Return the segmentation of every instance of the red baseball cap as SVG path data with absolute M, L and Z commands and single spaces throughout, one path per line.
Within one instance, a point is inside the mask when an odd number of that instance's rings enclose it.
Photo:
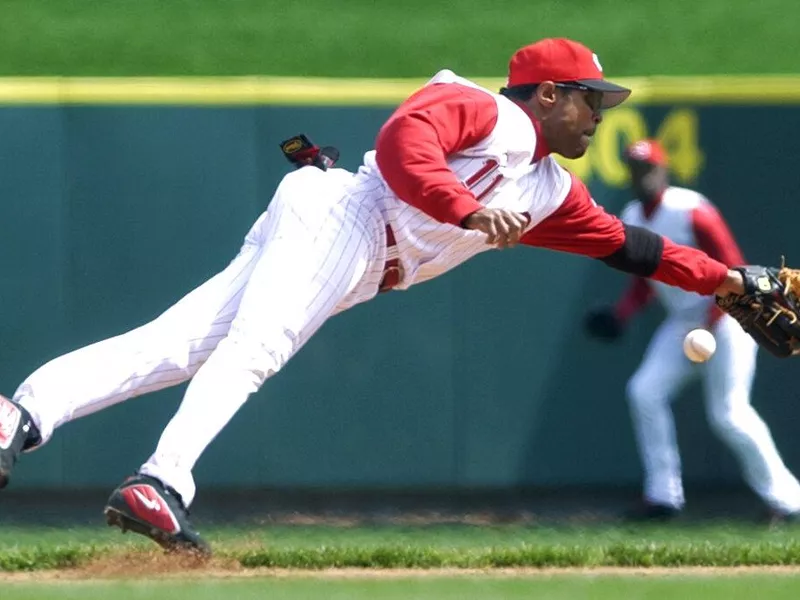
M 631 90 L 604 80 L 602 68 L 597 55 L 585 46 L 575 41 L 563 38 L 546 38 L 517 50 L 511 58 L 509 65 L 508 87 L 536 84 L 546 81 L 552 81 L 558 83 L 577 83 L 589 89 L 603 93 L 602 108 L 610 108 L 616 106 L 629 97 Z
M 626 149 L 626 156 L 628 160 L 642 162 L 665 167 L 668 165 L 668 159 L 666 153 L 661 145 L 656 140 L 650 139 L 646 139 L 635 142 Z

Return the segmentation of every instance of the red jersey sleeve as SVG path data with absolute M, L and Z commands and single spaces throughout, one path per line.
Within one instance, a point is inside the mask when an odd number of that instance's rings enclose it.
M 478 89 L 454 83 L 427 85 L 408 99 L 400 106 L 379 131 L 376 142 L 376 161 L 383 177 L 392 191 L 401 199 L 441 222 L 460 225 L 464 218 L 483 207 L 462 183 L 448 166 L 446 160 L 449 155 L 472 146 L 490 135 L 496 124 L 498 116 L 497 104 L 492 96 Z
M 621 248 L 625 240 L 624 227 L 620 220 L 595 203 L 584 183 L 572 174 L 571 187 L 564 201 L 558 209 L 524 235 L 520 241 L 524 244 L 599 258 L 609 256 Z
M 705 204 L 691 211 L 692 227 L 698 247 L 711 257 L 725 264 L 729 267 L 743 265 L 745 262 L 741 251 L 723 217 L 715 207 L 709 204 Z
M 641 277 L 634 277 L 632 283 L 616 304 L 614 312 L 621 321 L 627 321 L 648 304 L 654 296 L 653 290 L 646 279 Z
M 661 261 L 651 278 L 661 282 L 703 295 L 713 295 L 715 290 L 727 279 L 728 269 L 726 265 L 710 257 L 700 250 L 676 244 L 667 238 L 663 238 L 664 242 Z
M 711 257 L 730 267 L 745 264 L 744 257 L 727 224 L 718 210 L 712 204 L 705 204 L 691 211 L 692 228 L 698 247 Z M 712 326 L 722 317 L 723 313 L 716 304 L 712 304 L 707 318 L 707 326 Z
M 625 227 L 619 219 L 609 214 L 593 201 L 585 185 L 573 175 L 571 188 L 561 206 L 552 214 L 524 235 L 520 241 L 525 244 L 578 254 L 596 258 L 606 258 L 621 249 L 625 241 Z M 663 249 L 661 259 L 657 268 L 650 278 L 689 291 L 711 296 L 727 277 L 728 269 L 726 265 L 693 248 L 676 244 L 667 238 L 663 238 Z

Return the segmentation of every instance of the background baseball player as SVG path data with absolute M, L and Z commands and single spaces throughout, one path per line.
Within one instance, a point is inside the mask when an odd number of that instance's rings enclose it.
M 630 319 L 653 298 L 657 298 L 668 314 L 654 335 L 641 364 L 627 384 L 627 394 L 644 472 L 644 503 L 628 516 L 665 520 L 676 515 L 685 506 L 680 461 L 670 403 L 686 383 L 701 374 L 704 379 L 706 410 L 711 428 L 731 449 L 740 463 L 745 480 L 773 511 L 775 517 L 790 517 L 800 512 L 800 485 L 783 463 L 767 427 L 750 403 L 750 391 L 755 372 L 757 345 L 732 317 L 721 312 L 710 298 L 636 277 L 616 306 L 590 312 L 585 323 L 590 334 L 606 340 L 617 339 Z M 635 200 L 625 207 L 620 219 L 629 224 L 646 227 L 679 243 L 698 248 L 729 266 L 744 264 L 744 258 L 718 209 L 696 191 L 669 185 L 666 154 L 655 140 L 642 140 L 630 146 L 626 154 Z M 707 363 L 698 366 L 687 359 L 682 350 L 684 335 L 696 328 L 708 328 L 716 337 L 717 351 Z
M 585 186 L 556 163 L 552 151 L 573 159 L 585 154 L 604 110 L 625 101 L 631 91 L 604 80 L 599 60 L 587 47 L 568 39 L 547 39 L 518 50 L 510 61 L 508 85 L 499 95 L 444 70 L 399 107 L 379 132 L 375 151 L 368 152 L 359 173 L 305 166 L 283 178 L 267 209 L 253 225 L 238 256 L 222 271 L 146 326 L 70 353 L 41 366 L 20 385 L 11 401 L 0 399 L 0 487 L 6 484 L 19 451 L 48 441 L 58 426 L 127 399 L 191 379 L 179 409 L 165 429 L 152 456 L 111 494 L 105 510 L 110 523 L 145 534 L 167 547 L 208 548 L 188 521 L 187 510 L 196 493 L 192 470 L 200 455 L 249 397 L 311 338 L 328 318 L 391 289 L 405 289 L 446 272 L 483 251 L 522 243 L 598 258 L 610 266 L 705 294 L 744 293 L 747 278 L 695 249 L 683 247 L 645 229 L 625 225 L 596 205 Z

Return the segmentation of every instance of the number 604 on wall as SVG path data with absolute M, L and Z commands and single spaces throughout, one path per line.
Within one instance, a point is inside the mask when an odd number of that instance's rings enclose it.
M 578 160 L 568 160 L 558 156 L 558 162 L 586 182 L 596 175 L 609 187 L 622 187 L 628 184 L 629 177 L 622 153 L 627 144 L 649 137 L 647 125 L 641 112 L 633 108 L 617 108 L 604 114 L 602 122 L 586 155 Z M 669 158 L 670 171 L 676 179 L 685 184 L 693 183 L 703 168 L 704 157 L 699 145 L 697 113 L 689 108 L 672 109 L 659 124 L 655 136 L 663 146 Z

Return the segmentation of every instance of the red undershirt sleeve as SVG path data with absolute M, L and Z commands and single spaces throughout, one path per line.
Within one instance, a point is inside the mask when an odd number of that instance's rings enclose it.
M 523 244 L 598 258 L 609 256 L 622 247 L 625 239 L 624 226 L 618 218 L 608 213 L 594 202 L 584 183 L 572 174 L 572 178 L 570 190 L 560 207 L 554 212 L 524 235 L 520 240 Z
M 661 260 L 657 269 L 650 278 L 661 282 L 703 295 L 713 295 L 715 290 L 725 281 L 729 270 L 726 265 L 710 257 L 700 250 L 677 244 L 664 237 L 664 246 Z
M 698 247 L 711 257 L 725 264 L 730 267 L 743 265 L 745 261 L 741 251 L 734 238 L 727 224 L 717 209 L 707 204 L 694 209 L 692 213 L 692 227 Z
M 596 258 L 605 258 L 620 250 L 625 242 L 625 227 L 619 219 L 609 214 L 593 201 L 585 185 L 573 175 L 571 188 L 561 206 L 552 214 L 524 235 L 520 242 L 529 245 L 573 253 Z M 663 249 L 659 265 L 649 278 L 689 291 L 711 296 L 727 277 L 728 267 L 699 250 L 676 244 L 667 238 L 663 238 Z
M 614 310 L 617 317 L 624 322 L 629 320 L 649 303 L 654 296 L 653 290 L 646 279 L 641 277 L 632 277 L 632 283 L 617 303 Z
M 490 135 L 497 123 L 498 111 L 495 99 L 484 91 L 456 83 L 427 85 L 400 105 L 379 132 L 376 141 L 376 161 L 383 177 L 392 191 L 402 200 L 426 213 L 438 221 L 458 225 L 469 215 L 483 208 L 471 191 L 467 189 L 448 166 L 446 160 L 449 155 L 473 146 Z

